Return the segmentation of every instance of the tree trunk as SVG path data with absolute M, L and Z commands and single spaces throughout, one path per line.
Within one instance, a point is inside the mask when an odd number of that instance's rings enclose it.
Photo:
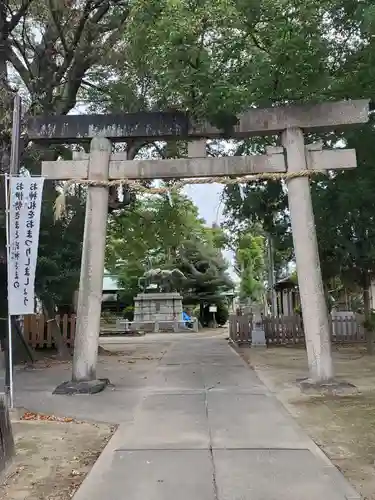
M 374 353 L 374 333 L 371 318 L 370 297 L 369 290 L 370 282 L 369 275 L 365 273 L 363 281 L 363 294 L 364 312 L 365 320 L 364 324 L 368 354 L 373 355 Z
M 51 331 L 57 350 L 57 354 L 58 358 L 63 360 L 70 359 L 71 355 L 68 348 L 65 343 L 61 332 L 60 327 L 56 320 L 56 311 L 55 305 L 53 299 L 47 298 L 42 298 L 43 311 L 46 319 L 51 325 Z
M 199 315 L 199 321 L 203 328 L 204 322 L 204 305 L 201 301 L 199 305 L 200 310 Z

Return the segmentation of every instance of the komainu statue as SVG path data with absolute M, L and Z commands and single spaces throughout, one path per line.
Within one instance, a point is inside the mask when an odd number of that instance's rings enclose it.
M 183 283 L 186 279 L 185 275 L 177 268 L 171 270 L 158 268 L 156 269 L 151 269 L 145 272 L 143 276 L 139 279 L 138 283 L 140 288 L 145 292 L 147 290 L 156 286 L 159 292 L 167 293 L 180 291 Z

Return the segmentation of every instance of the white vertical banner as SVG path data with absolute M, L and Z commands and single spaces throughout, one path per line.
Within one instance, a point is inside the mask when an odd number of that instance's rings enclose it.
M 9 315 L 22 315 L 34 313 L 35 299 L 35 293 L 34 288 L 39 238 L 41 207 L 44 177 L 10 177 L 9 196 L 9 248 L 8 271 L 8 301 Z

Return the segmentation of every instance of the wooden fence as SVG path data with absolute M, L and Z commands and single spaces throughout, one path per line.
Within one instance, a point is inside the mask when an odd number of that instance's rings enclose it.
M 287 317 L 263 317 L 267 345 L 281 345 L 304 344 L 305 340 L 302 322 L 299 315 Z M 355 316 L 330 318 L 331 342 L 347 344 L 365 342 L 365 333 L 363 325 L 363 316 Z M 54 346 L 50 320 L 46 321 L 44 315 L 33 315 L 24 317 L 24 324 L 25 338 L 33 348 L 50 348 Z M 235 342 L 241 344 L 251 344 L 252 332 L 252 314 L 230 315 L 229 320 L 229 336 Z M 66 314 L 62 316 L 56 316 L 65 342 L 69 346 L 73 348 L 76 324 L 75 314 L 70 316 Z
M 305 341 L 302 323 L 300 316 L 292 316 L 288 317 L 285 316 L 281 317 L 264 317 L 263 321 L 267 345 L 276 345 L 297 344 L 304 343 Z
M 305 343 L 305 338 L 302 321 L 299 315 L 287 317 L 264 317 L 263 322 L 266 340 L 267 345 L 300 345 Z M 363 325 L 364 318 L 358 315 L 356 316 L 340 317 L 330 318 L 331 340 L 334 343 L 349 344 L 365 342 L 365 331 Z M 251 344 L 251 336 L 252 328 L 251 315 L 238 316 L 232 315 L 229 321 L 229 333 L 232 340 L 237 343 L 246 343 Z
M 54 346 L 54 341 L 52 336 L 51 321 L 45 319 L 44 315 L 31 315 L 24 317 L 24 333 L 26 341 L 34 348 L 50 348 Z M 56 320 L 60 326 L 61 331 L 64 340 L 67 346 L 72 347 L 73 348 L 76 324 L 76 315 L 71 315 L 69 316 L 66 314 L 62 316 L 57 315 Z
M 229 318 L 229 335 L 232 341 L 238 344 L 251 344 L 252 334 L 252 314 L 245 314 L 243 315 L 231 315 Z

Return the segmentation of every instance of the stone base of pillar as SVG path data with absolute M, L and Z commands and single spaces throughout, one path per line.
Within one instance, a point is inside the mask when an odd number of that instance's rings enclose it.
M 53 394 L 58 395 L 96 394 L 104 390 L 110 383 L 109 379 L 96 379 L 98 380 L 86 381 L 68 381 L 61 384 L 53 391 Z
M 316 382 L 309 378 L 305 378 L 296 380 L 302 392 L 308 394 L 316 394 L 323 395 L 321 394 L 338 395 L 350 395 L 357 394 L 358 390 L 356 386 L 349 382 L 342 380 L 332 379 L 328 381 L 320 381 Z

